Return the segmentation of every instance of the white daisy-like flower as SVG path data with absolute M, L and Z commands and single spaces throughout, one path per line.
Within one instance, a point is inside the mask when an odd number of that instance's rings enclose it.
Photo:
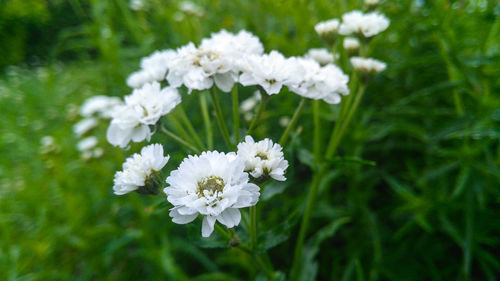
M 343 48 L 350 52 L 354 52 L 358 50 L 360 47 L 360 43 L 358 39 L 353 37 L 345 37 L 343 41 Z
M 246 136 L 245 141 L 238 144 L 237 149 L 237 154 L 245 163 L 245 171 L 257 179 L 270 177 L 279 181 L 286 181 L 284 174 L 288 166 L 288 161 L 284 159 L 284 155 L 282 151 L 282 147 L 278 144 L 267 138 L 256 143 L 251 136 Z
M 339 28 L 339 33 L 343 35 L 361 34 L 365 37 L 371 37 L 387 29 L 389 25 L 389 20 L 383 15 L 376 12 L 364 14 L 360 11 L 355 10 L 345 14 L 342 17 L 342 23 Z
M 334 63 L 334 61 L 338 55 L 336 56 L 328 51 L 327 49 L 323 48 L 313 48 L 308 50 L 304 57 L 312 59 L 319 63 L 321 65 L 325 65 Z
M 254 85 L 260 85 L 265 90 L 267 94 L 271 95 L 279 93 L 281 89 L 285 84 L 289 83 L 293 73 L 296 69 L 291 61 L 287 59 L 280 53 L 273 50 L 271 53 L 260 56 L 256 55 L 251 55 L 246 58 L 246 66 L 239 79 L 240 83 L 245 86 Z
M 176 88 L 168 87 L 161 89 L 159 82 L 153 82 L 144 85 L 141 89 L 135 89 L 131 95 L 125 97 L 125 105 L 118 107 L 113 113 L 113 118 L 107 132 L 107 138 L 110 143 L 116 146 L 126 147 L 130 141 L 139 142 L 145 139 L 149 140 L 151 136 L 152 132 L 149 125 L 154 125 L 162 116 L 167 114 L 181 102 L 181 98 Z
M 336 34 L 339 28 L 340 22 L 338 19 L 332 19 L 325 21 L 317 23 L 314 28 L 318 35 L 322 36 L 326 36 L 332 34 Z
M 202 237 L 209 237 L 213 231 L 215 222 L 218 221 L 229 228 L 236 226 L 240 223 L 241 217 L 239 209 L 252 206 L 256 204 L 260 195 L 258 186 L 249 182 L 248 174 L 244 172 L 245 166 L 244 162 L 233 153 L 204 152 L 199 156 L 189 156 L 183 160 L 177 170 L 172 171 L 166 182 L 170 185 L 164 189 L 168 201 L 175 206 L 169 211 L 174 223 L 185 224 L 191 222 L 200 214 L 204 216 L 202 227 Z
M 302 71 L 297 71 L 298 75 L 297 75 L 295 84 L 291 84 L 287 85 L 291 91 L 304 97 L 312 99 L 320 99 L 331 104 L 338 104 L 341 100 L 341 95 L 345 95 L 349 94 L 349 89 L 347 85 L 349 78 L 336 66 L 331 64 L 321 67 L 315 60 L 300 58 L 296 58 L 296 63 L 301 66 Z
M 143 147 L 140 154 L 135 153 L 126 160 L 122 167 L 122 171 L 115 172 L 113 190 L 116 195 L 122 195 L 142 188 L 143 190 L 138 191 L 149 194 L 154 194 L 158 183 L 151 183 L 152 187 L 148 186 L 148 180 L 152 179 L 166 164 L 169 160 L 169 156 L 164 156 L 163 147 L 159 144 L 152 144 L 145 147 Z
M 85 118 L 81 120 L 73 126 L 73 131 L 76 136 L 79 137 L 83 135 L 94 128 L 98 125 L 98 119 L 96 118 L 90 117 L 92 118 Z
M 379 61 L 375 59 L 369 58 L 355 57 L 351 57 L 350 61 L 352 65 L 355 70 L 364 73 L 373 74 L 381 72 L 386 69 L 386 63 Z
M 178 55 L 174 50 L 165 50 L 163 51 L 156 51 L 149 56 L 146 57 L 141 60 L 141 70 L 133 73 L 128 77 L 127 82 L 127 86 L 134 88 L 141 88 L 144 84 L 156 81 L 161 81 L 165 80 L 167 71 L 168 71 L 170 62 Z
M 111 118 L 111 115 L 115 107 L 122 105 L 121 99 L 117 97 L 113 97 L 98 95 L 89 98 L 84 102 L 80 108 L 79 112 L 81 116 L 86 117 L 90 117 L 96 115 L 103 118 Z

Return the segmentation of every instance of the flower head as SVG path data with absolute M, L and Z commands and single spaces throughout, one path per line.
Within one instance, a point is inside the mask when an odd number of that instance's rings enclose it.
M 251 136 L 246 136 L 244 142 L 238 144 L 238 148 L 237 155 L 245 162 L 245 171 L 246 171 L 255 178 L 265 178 L 270 177 L 279 181 L 286 181 L 284 174 L 288 166 L 288 161 L 284 159 L 284 155 L 282 151 L 282 147 L 278 144 L 273 143 L 273 141 L 267 138 L 256 143 Z
M 189 156 L 183 160 L 177 170 L 171 172 L 166 182 L 170 185 L 163 190 L 167 195 L 167 200 L 175 206 L 169 211 L 174 223 L 183 224 L 191 222 L 200 214 L 204 216 L 202 227 L 202 237 L 208 237 L 213 231 L 215 222 L 218 221 L 229 228 L 238 225 L 241 219 L 241 215 L 238 209 L 255 205 L 260 195 L 258 186 L 248 182 L 248 174 L 244 172 L 245 164 L 233 153 L 204 152 L 199 156 Z
M 107 138 L 110 143 L 116 146 L 126 147 L 131 140 L 138 142 L 145 139 L 149 139 L 152 133 L 148 125 L 153 125 L 164 115 L 165 115 L 175 108 L 181 101 L 181 97 L 176 89 L 169 87 L 161 89 L 159 82 L 154 82 L 146 84 L 141 89 L 135 89 L 131 95 L 125 97 L 125 105 L 118 107 L 113 113 L 113 118 L 107 132 Z
M 344 49 L 351 53 L 357 52 L 360 47 L 360 43 L 358 39 L 353 37 L 346 37 L 345 39 L 344 37 L 343 45 Z
M 325 37 L 327 36 L 336 34 L 338 30 L 339 26 L 340 23 L 338 19 L 331 19 L 326 21 L 320 22 L 314 26 L 315 30 L 318 34 L 319 35 Z
M 128 158 L 123 165 L 123 170 L 115 173 L 113 190 L 116 195 L 122 195 L 137 190 L 141 191 L 144 193 L 156 193 L 156 187 L 154 181 L 148 182 L 152 177 L 164 167 L 169 160 L 169 156 L 164 157 L 163 147 L 159 144 L 152 144 L 145 147 L 143 147 L 140 154 L 134 154 Z
M 368 74 L 373 74 L 381 72 L 386 69 L 386 63 L 379 61 L 375 59 L 369 58 L 355 57 L 351 57 L 350 61 L 353 67 L 356 71 Z
M 342 23 L 339 28 L 339 33 L 343 35 L 360 34 L 366 37 L 371 37 L 385 30 L 389 25 L 389 20 L 383 15 L 375 12 L 364 14 L 360 11 L 352 11 L 347 13 L 342 16 Z
M 311 48 L 313 49 L 309 49 L 309 50 L 304 57 L 309 58 L 314 60 L 321 65 L 325 65 L 334 63 L 335 58 L 334 54 L 330 53 L 327 49 L 323 48 Z
M 165 80 L 167 72 L 169 68 L 170 62 L 172 60 L 176 57 L 177 53 L 172 50 L 166 50 L 162 51 L 156 51 L 149 56 L 146 57 L 141 60 L 141 70 L 133 73 L 128 77 L 127 81 L 127 85 L 133 88 L 141 88 L 144 84 L 149 83 L 155 81 L 161 81 Z
M 122 104 L 122 101 L 117 97 L 113 97 L 98 95 L 89 98 L 84 102 L 80 108 L 80 115 L 84 117 L 89 117 L 97 115 L 103 118 L 110 118 L 114 108 Z

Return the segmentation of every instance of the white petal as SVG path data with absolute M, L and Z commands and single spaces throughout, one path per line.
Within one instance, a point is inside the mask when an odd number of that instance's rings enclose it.
M 225 92 L 229 92 L 232 89 L 235 82 L 233 76 L 234 75 L 230 72 L 222 74 L 217 74 L 214 76 L 214 80 L 218 88 Z
M 112 122 L 108 128 L 107 131 L 106 135 L 108 142 L 115 146 L 126 147 L 129 141 L 130 141 L 131 135 L 131 130 L 125 130 L 121 129 L 118 125 Z
M 178 209 L 172 209 L 169 214 L 172 219 L 173 222 L 179 224 L 186 224 L 191 222 L 197 217 L 197 213 L 190 215 L 182 215 L 176 210 Z
M 202 227 L 202 236 L 205 237 L 209 237 L 213 231 L 214 230 L 214 226 L 216 219 L 216 217 L 210 216 L 205 216 L 203 220 Z
M 217 219 L 219 222 L 223 224 L 229 228 L 231 228 L 239 224 L 241 220 L 241 214 L 239 210 L 234 208 L 230 208 L 228 209 L 227 209 L 218 216 Z

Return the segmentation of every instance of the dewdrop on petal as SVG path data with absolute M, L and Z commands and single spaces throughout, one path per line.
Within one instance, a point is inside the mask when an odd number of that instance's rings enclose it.
M 343 45 L 344 49 L 349 53 L 347 54 L 353 54 L 357 53 L 360 47 L 360 43 L 358 39 L 353 37 L 345 37 L 343 41 Z
M 122 195 L 134 191 L 143 194 L 157 194 L 158 188 L 160 187 L 161 181 L 159 178 L 161 169 L 165 166 L 169 159 L 169 156 L 164 156 L 163 147 L 159 144 L 152 144 L 145 147 L 143 147 L 140 154 L 134 154 L 128 158 L 123 165 L 123 170 L 115 173 L 113 190 L 116 195 Z
M 278 144 L 267 138 L 256 143 L 251 136 L 246 136 L 245 141 L 238 144 L 237 149 L 237 154 L 245 163 L 245 169 L 252 177 L 262 181 L 271 178 L 280 181 L 285 181 L 286 179 L 284 175 L 288 165 L 288 161 L 284 159 L 284 155 L 282 151 L 282 147 Z
M 179 224 L 186 224 L 191 222 L 200 215 L 204 216 L 202 226 L 202 237 L 209 237 L 214 229 L 215 222 L 217 221 L 229 228 L 239 225 L 241 218 L 240 208 L 254 206 L 257 202 L 260 195 L 258 186 L 249 182 L 248 174 L 244 172 L 245 166 L 244 162 L 233 153 L 223 153 L 215 151 L 205 152 L 198 156 L 189 156 L 185 158 L 176 170 L 172 171 L 166 181 L 168 185 L 164 190 L 168 201 L 174 205 L 169 214 L 173 222 Z

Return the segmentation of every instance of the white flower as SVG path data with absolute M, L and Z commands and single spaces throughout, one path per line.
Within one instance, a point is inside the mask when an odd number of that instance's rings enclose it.
M 146 57 L 141 60 L 141 70 L 133 73 L 128 77 L 127 81 L 127 85 L 133 88 L 141 88 L 144 84 L 155 81 L 161 81 L 165 80 L 167 71 L 168 71 L 170 63 L 177 55 L 176 51 L 170 50 L 165 50 L 163 51 L 156 51 L 149 56 Z
M 247 113 L 251 111 L 258 103 L 261 99 L 261 95 L 259 90 L 255 91 L 253 95 L 246 99 L 242 101 L 240 105 L 240 109 L 242 113 Z
M 172 60 L 168 74 L 167 79 L 171 86 L 175 87 L 179 87 L 183 84 L 190 90 L 202 90 L 211 88 L 214 83 L 222 90 L 226 92 L 230 92 L 238 76 L 233 71 L 233 65 L 230 57 L 225 54 L 212 49 L 208 49 L 196 48 L 192 42 L 187 45 L 182 47 L 177 50 L 177 56 Z
M 379 0 L 364 0 L 364 3 L 369 6 L 375 6 L 379 4 Z
M 130 10 L 131 9 L 135 11 L 143 10 L 145 7 L 145 3 L 143 1 L 145 0 L 130 0 L 129 3 Z
M 364 14 L 360 11 L 352 11 L 347 13 L 342 16 L 342 23 L 339 28 L 339 33 L 343 35 L 360 34 L 366 37 L 371 37 L 385 30 L 389 25 L 389 20 L 383 15 L 375 12 Z
M 360 45 L 359 39 L 351 37 L 345 37 L 343 43 L 343 47 L 348 51 L 356 51 L 359 49 Z
M 169 87 L 161 89 L 159 82 L 154 82 L 146 84 L 140 89 L 135 89 L 131 95 L 125 97 L 125 105 L 119 107 L 113 113 L 113 118 L 107 132 L 107 138 L 110 143 L 116 146 L 126 147 L 130 141 L 139 142 L 145 139 L 149 140 L 152 133 L 148 125 L 153 125 L 164 115 L 165 115 L 175 108 L 181 101 L 181 97 L 176 89 Z
M 350 61 L 353 67 L 356 71 L 367 73 L 371 73 L 372 74 L 381 72 L 386 69 L 386 63 L 371 58 L 353 57 L 350 60 Z
M 349 89 L 347 85 L 349 78 L 336 66 L 331 64 L 321 67 L 315 60 L 301 58 L 297 58 L 296 63 L 301 66 L 302 71 L 298 71 L 297 82 L 288 86 L 291 91 L 307 98 L 316 99 L 321 99 L 330 104 L 338 104 L 341 100 L 341 95 L 345 95 L 349 94 Z
M 324 65 L 333 63 L 335 59 L 335 56 L 326 49 L 324 48 L 313 48 L 308 50 L 304 57 L 312 59 L 319 63 L 320 65 Z
M 98 125 L 98 120 L 95 118 L 84 118 L 73 126 L 73 131 L 76 136 L 79 137 L 83 135 L 89 131 L 94 128 Z
M 113 190 L 116 195 L 122 195 L 138 189 L 145 186 L 149 178 L 152 177 L 153 173 L 158 172 L 165 166 L 169 159 L 169 156 L 164 156 L 163 147 L 159 144 L 152 144 L 145 147 L 143 147 L 140 154 L 134 154 L 127 159 L 123 165 L 123 170 L 115 173 Z
M 291 62 L 284 57 L 281 53 L 273 50 L 270 54 L 266 54 L 261 56 L 255 55 L 251 55 L 247 57 L 245 70 L 241 75 L 239 79 L 240 83 L 245 86 L 254 85 L 259 85 L 270 95 L 279 93 L 281 89 L 286 83 L 291 82 L 290 79 L 295 69 Z
M 77 149 L 81 151 L 88 151 L 95 147 L 97 145 L 98 141 L 98 140 L 95 136 L 91 136 L 80 140 L 77 144 Z
M 209 237 L 213 231 L 216 220 L 229 228 L 238 225 L 241 219 L 239 208 L 249 207 L 256 204 L 260 195 L 258 186 L 248 182 L 248 174 L 244 172 L 245 164 L 233 153 L 204 152 L 199 156 L 189 156 L 183 160 L 177 170 L 171 172 L 166 182 L 170 185 L 163 190 L 167 195 L 167 200 L 175 206 L 169 211 L 174 223 L 183 224 L 191 222 L 200 214 L 204 216 L 202 227 L 202 237 Z
M 337 33 L 339 26 L 340 23 L 338 19 L 331 19 L 326 21 L 320 22 L 316 24 L 314 28 L 317 33 L 321 36 L 326 36 L 330 34 L 334 34 Z
M 87 99 L 80 108 L 80 115 L 84 117 L 90 117 L 94 115 L 98 115 L 103 118 L 110 118 L 114 108 L 122 104 L 122 101 L 117 97 L 113 97 L 98 95 Z
M 284 156 L 282 151 L 282 147 L 278 144 L 267 138 L 256 143 L 251 136 L 246 136 L 245 141 L 238 144 L 237 149 L 238 147 L 237 153 L 238 157 L 245 161 L 245 171 L 249 172 L 254 178 L 269 177 L 279 181 L 285 181 L 284 173 L 288 166 L 288 161 L 284 159 Z
M 179 10 L 187 14 L 191 14 L 199 17 L 203 16 L 204 12 L 202 8 L 196 4 L 190 1 L 183 1 L 179 3 Z

